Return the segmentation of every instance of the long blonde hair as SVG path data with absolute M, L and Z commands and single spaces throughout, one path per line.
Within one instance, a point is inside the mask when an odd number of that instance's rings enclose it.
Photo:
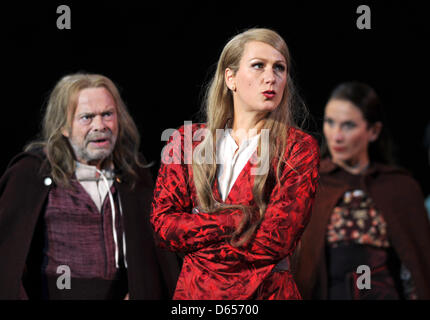
M 278 107 L 267 115 L 262 129 L 268 129 L 270 142 L 275 141 L 269 145 L 269 157 L 270 171 L 264 174 L 256 175 L 254 180 L 253 191 L 254 200 L 259 209 L 256 217 L 251 207 L 239 205 L 218 204 L 214 198 L 212 188 L 215 181 L 217 167 L 216 163 L 202 164 L 193 161 L 193 176 L 198 198 L 199 207 L 208 212 L 214 212 L 226 208 L 240 208 L 244 213 L 244 218 L 232 237 L 231 244 L 235 246 L 239 246 L 249 241 L 264 216 L 267 205 L 265 197 L 265 187 L 269 174 L 273 174 L 276 178 L 278 185 L 282 165 L 286 163 L 285 154 L 287 146 L 288 127 L 298 127 L 294 121 L 296 112 L 300 112 L 302 117 L 308 113 L 307 109 L 295 92 L 294 86 L 290 76 L 291 61 L 288 47 L 280 35 L 273 30 L 262 28 L 254 28 L 241 33 L 232 38 L 225 46 L 220 56 L 215 73 L 208 86 L 206 93 L 204 106 L 205 110 L 208 134 L 202 142 L 203 146 L 207 144 L 215 145 L 216 129 L 224 129 L 228 121 L 234 117 L 233 100 L 232 94 L 225 82 L 225 71 L 228 67 L 236 74 L 247 42 L 254 41 L 264 42 L 279 51 L 285 58 L 287 65 L 287 84 L 284 90 L 282 99 Z M 261 140 L 257 149 L 259 156 L 261 151 Z M 272 171 L 272 163 L 276 163 L 276 171 Z M 216 159 L 214 148 L 210 148 L 214 151 L 212 159 Z
M 63 128 L 70 129 L 71 125 L 71 118 L 76 110 L 78 96 L 80 91 L 87 88 L 96 88 L 103 87 L 108 90 L 114 99 L 117 109 L 119 131 L 115 147 L 111 156 L 116 169 L 120 170 L 122 176 L 128 176 L 132 185 L 137 177 L 136 168 L 144 165 L 140 162 L 139 155 L 139 151 L 140 137 L 137 128 L 124 103 L 115 84 L 108 78 L 102 75 L 94 74 L 77 73 L 65 76 L 59 80 L 50 95 L 46 108 L 42 124 L 42 130 L 40 134 L 40 139 L 32 142 L 27 145 L 23 150 L 28 151 L 37 148 L 43 148 L 50 166 L 51 174 L 55 183 L 65 186 L 70 186 L 69 180 L 72 176 L 75 169 L 75 163 L 74 154 L 67 139 L 63 136 L 62 132 Z

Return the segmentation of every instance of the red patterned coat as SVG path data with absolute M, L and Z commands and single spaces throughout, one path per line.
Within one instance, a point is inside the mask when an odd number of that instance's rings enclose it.
M 194 299 L 207 300 L 230 299 L 298 299 L 302 298 L 289 271 L 273 272 L 275 265 L 284 258 L 292 254 L 309 220 L 317 184 L 319 161 L 319 150 L 316 140 L 309 135 L 297 129 L 290 128 L 286 158 L 290 166 L 282 165 L 279 187 L 274 179 L 268 179 L 266 192 L 268 204 L 264 219 L 250 241 L 245 245 L 236 248 L 229 244 L 230 236 L 242 218 L 242 210 L 226 209 L 216 213 L 192 212 L 198 206 L 191 164 L 184 164 L 184 147 L 190 146 L 186 132 L 195 134 L 198 129 L 205 128 L 201 123 L 179 128 L 172 136 L 163 152 L 152 205 L 151 221 L 162 246 L 185 254 L 183 265 L 176 288 L 174 299 Z M 254 161 L 249 161 L 239 175 L 224 203 L 248 205 L 257 208 L 252 195 L 254 176 L 250 174 Z M 214 196 L 217 201 L 222 202 L 216 181 L 213 188 Z M 192 141 L 193 149 L 201 141 Z M 176 161 L 167 165 L 168 159 Z

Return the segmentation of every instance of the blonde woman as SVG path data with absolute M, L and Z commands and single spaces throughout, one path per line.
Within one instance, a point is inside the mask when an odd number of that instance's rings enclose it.
M 268 29 L 250 29 L 232 38 L 225 46 L 218 61 L 217 69 L 207 91 L 205 108 L 207 120 L 206 124 L 193 124 L 183 126 L 172 135 L 164 150 L 153 200 L 151 220 L 161 245 L 184 255 L 183 265 L 173 299 L 301 299 L 290 272 L 288 262 L 307 224 L 316 188 L 319 162 L 319 150 L 316 141 L 309 135 L 298 129 L 294 121 L 298 112 L 306 112 L 303 104 L 297 103 L 292 82 L 289 76 L 290 58 L 286 42 L 275 32 Z

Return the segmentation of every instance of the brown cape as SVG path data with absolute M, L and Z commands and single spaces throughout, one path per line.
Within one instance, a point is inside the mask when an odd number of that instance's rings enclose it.
M 381 213 L 387 224 L 387 231 L 390 242 L 399 258 L 411 272 L 417 291 L 418 299 L 430 299 L 430 226 L 426 213 L 423 194 L 418 184 L 405 170 L 391 166 L 374 163 L 361 178 L 360 187 L 370 196 Z M 310 221 L 301 239 L 301 247 L 298 253 L 294 268 L 295 278 L 303 299 L 327 299 L 327 275 L 325 251 L 326 231 L 330 216 L 341 195 L 351 187 L 351 181 L 348 181 L 348 174 L 329 159 L 325 159 L 321 162 L 320 173 L 320 180 Z

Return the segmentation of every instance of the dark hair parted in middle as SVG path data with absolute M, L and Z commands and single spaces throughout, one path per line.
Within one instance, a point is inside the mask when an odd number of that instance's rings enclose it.
M 344 82 L 335 87 L 335 88 L 330 95 L 329 100 L 343 100 L 351 102 L 356 107 L 360 110 L 369 127 L 378 122 L 382 123 L 382 129 L 377 140 L 369 144 L 369 157 L 371 162 L 379 162 L 387 164 L 394 164 L 393 147 L 393 143 L 388 131 L 386 118 L 381 100 L 375 90 L 367 84 L 354 81 L 349 82 Z M 328 154 L 328 150 L 324 141 L 322 149 L 322 157 L 326 157 Z

